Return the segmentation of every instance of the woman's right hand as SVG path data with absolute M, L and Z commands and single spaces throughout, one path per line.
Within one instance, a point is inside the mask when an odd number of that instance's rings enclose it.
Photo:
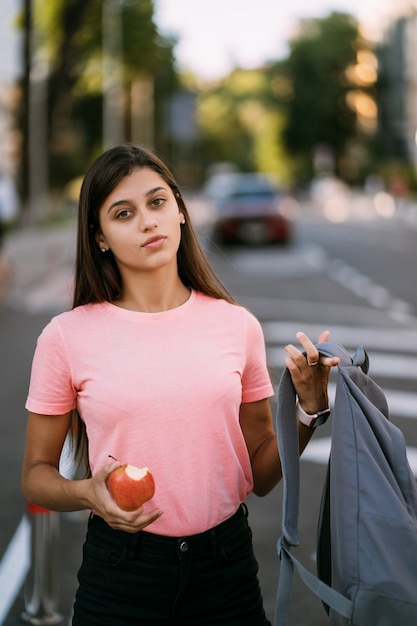
M 159 509 L 155 509 L 149 512 L 145 512 L 143 506 L 133 511 L 127 512 L 118 507 L 111 496 L 106 484 L 109 474 L 122 465 L 116 461 L 105 465 L 93 478 L 83 480 L 83 497 L 88 503 L 88 507 L 103 518 L 112 528 L 126 532 L 135 533 L 145 528 L 161 516 L 164 512 Z
M 113 462 L 106 465 L 92 478 L 81 480 L 71 480 L 61 475 L 59 469 L 61 454 L 71 421 L 72 412 L 53 416 L 29 412 L 28 417 L 25 452 L 22 467 L 22 491 L 27 500 L 52 511 L 63 512 L 91 509 L 104 518 L 107 523 L 114 528 L 134 533 L 146 527 L 163 514 L 159 508 L 146 513 L 141 507 L 131 512 L 125 512 L 116 505 L 107 489 L 106 481 L 110 472 L 120 466 L 120 462 Z

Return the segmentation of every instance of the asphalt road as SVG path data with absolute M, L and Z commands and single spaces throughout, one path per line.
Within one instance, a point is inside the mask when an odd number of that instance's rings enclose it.
M 205 242 L 210 260 L 235 297 L 254 312 L 263 324 L 273 381 L 277 383 L 282 370 L 284 345 L 293 340 L 296 330 L 304 330 L 317 337 L 321 328 L 330 328 L 333 339 L 342 343 L 351 351 L 362 342 L 371 354 L 371 371 L 386 390 L 393 408 L 393 418 L 404 431 L 411 453 L 417 444 L 414 421 L 417 411 L 406 407 L 416 407 L 417 351 L 417 295 L 414 282 L 417 231 L 402 220 L 385 221 L 370 212 L 368 218 L 353 216 L 343 224 L 335 224 L 306 212 L 297 225 L 295 241 L 287 248 L 218 249 Z M 74 236 L 73 229 L 59 227 L 45 231 L 37 229 L 16 234 L 7 249 L 13 272 L 7 300 L 0 312 L 1 410 L 0 468 L 3 478 L 0 517 L 0 612 L 2 604 L 2 568 L 7 550 L 25 511 L 25 504 L 20 493 L 20 469 L 26 417 L 24 407 L 32 356 L 37 336 L 50 317 L 68 306 L 70 295 Z M 278 486 L 270 495 L 262 499 L 251 496 L 248 503 L 266 608 L 269 616 L 273 617 L 279 563 L 275 545 L 280 535 L 282 486 Z M 314 440 L 308 447 L 301 465 L 300 533 L 301 543 L 297 556 L 313 571 L 316 524 L 326 459 L 313 454 L 317 451 Z M 60 533 L 57 554 L 58 609 L 65 625 L 69 620 L 86 521 L 85 514 L 59 515 Z M 296 626 L 326 626 L 327 617 L 320 603 L 296 580 L 290 623 Z M 26 605 L 22 586 L 0 624 L 21 624 L 20 617 Z M 330 424 L 326 424 L 317 435 L 317 439 L 326 441 L 330 434 Z

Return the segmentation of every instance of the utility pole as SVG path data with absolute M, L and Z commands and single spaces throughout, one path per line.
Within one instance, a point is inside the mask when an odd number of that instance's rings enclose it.
M 22 88 L 21 101 L 19 116 L 19 126 L 22 136 L 19 178 L 19 189 L 24 209 L 27 205 L 29 193 L 29 110 L 30 75 L 31 69 L 31 43 L 32 21 L 32 0 L 24 0 L 23 4 L 24 24 L 24 29 L 22 59 L 23 75 L 21 81 Z
M 36 219 L 45 215 L 45 211 L 48 207 L 48 144 L 47 109 L 47 63 L 41 60 L 37 45 L 39 37 L 36 33 L 33 7 L 33 0 L 24 0 L 24 30 L 23 59 L 22 96 L 20 116 L 20 125 L 22 136 L 22 146 L 20 172 L 20 191 L 26 219 Z
M 123 141 L 125 132 L 124 124 L 125 120 L 125 105 L 123 71 L 123 36 L 122 13 L 122 0 L 104 0 L 102 10 L 102 23 L 103 37 L 102 41 L 103 55 L 102 75 L 103 103 L 103 148 L 106 149 Z

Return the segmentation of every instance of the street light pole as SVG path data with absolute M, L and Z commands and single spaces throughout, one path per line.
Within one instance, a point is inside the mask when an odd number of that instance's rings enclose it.
M 48 191 L 48 136 L 47 103 L 48 65 L 41 46 L 42 33 L 36 28 L 35 7 L 32 0 L 28 0 L 25 4 L 25 65 L 25 102 L 27 109 L 25 113 L 25 129 L 24 162 L 27 167 L 25 174 L 24 197 L 27 201 L 30 220 L 44 219 L 49 214 Z
M 103 56 L 102 73 L 103 109 L 103 147 L 106 149 L 124 140 L 124 118 L 125 106 L 123 76 L 123 43 L 122 12 L 122 0 L 105 0 L 102 9 L 102 25 L 103 35 L 102 42 Z

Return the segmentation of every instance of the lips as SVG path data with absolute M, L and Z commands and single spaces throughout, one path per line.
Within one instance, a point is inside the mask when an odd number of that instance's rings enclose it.
M 156 235 L 151 237 L 150 237 L 143 243 L 141 247 L 151 247 L 149 248 L 155 247 L 159 247 L 165 241 L 166 237 L 162 235 Z

